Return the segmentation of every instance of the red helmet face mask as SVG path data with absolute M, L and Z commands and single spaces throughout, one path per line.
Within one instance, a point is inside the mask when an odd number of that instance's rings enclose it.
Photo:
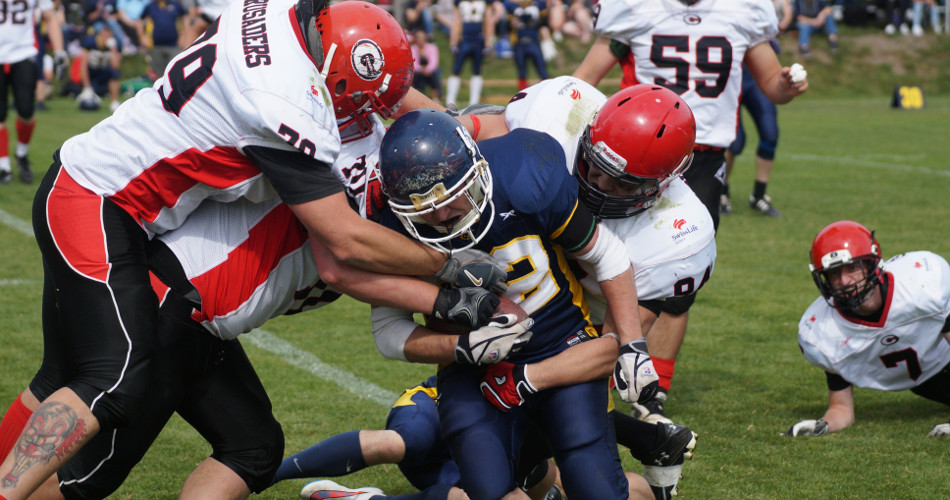
M 607 100 L 597 113 L 582 137 L 574 172 L 580 184 L 580 196 L 594 215 L 602 219 L 631 217 L 655 205 L 659 196 L 670 182 L 688 168 L 692 158 L 696 132 L 695 120 L 689 106 L 675 93 L 661 86 L 653 85 L 637 85 L 623 89 Z M 613 179 L 621 188 L 607 192 L 590 180 L 590 173 L 595 167 Z
M 386 120 L 392 117 L 411 86 L 413 63 L 410 45 L 403 29 L 392 15 L 376 5 L 363 1 L 354 0 L 340 2 L 318 12 L 314 15 L 315 29 L 319 34 L 323 55 L 318 67 L 330 93 L 341 134 L 352 140 L 368 135 L 373 131 L 369 115 L 375 111 Z
M 880 282 L 883 272 L 881 251 L 873 232 L 857 222 L 849 221 L 838 221 L 823 228 L 814 239 L 810 253 L 810 269 L 814 280 L 822 295 L 832 307 L 842 310 L 854 311 L 870 297 L 871 293 Z M 856 282 L 836 288 L 832 286 L 828 271 L 856 263 L 862 264 L 864 271 L 864 278 Z

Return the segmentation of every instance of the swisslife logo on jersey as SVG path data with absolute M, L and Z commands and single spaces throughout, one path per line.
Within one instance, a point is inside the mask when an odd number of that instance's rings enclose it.
M 694 224 L 690 224 L 684 219 L 674 219 L 672 226 L 677 232 L 673 234 L 671 238 L 674 243 L 677 243 L 690 234 L 699 231 L 699 227 Z
M 316 70 L 315 68 L 310 78 L 310 85 L 308 91 L 308 98 L 323 109 L 332 109 L 332 102 L 328 90 Z

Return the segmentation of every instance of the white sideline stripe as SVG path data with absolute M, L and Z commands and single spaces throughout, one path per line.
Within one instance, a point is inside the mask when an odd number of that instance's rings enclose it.
M 38 280 L 25 280 L 15 279 L 13 280 L 0 280 L 0 286 L 8 286 L 25 285 L 42 284 L 42 281 Z
M 18 231 L 31 237 L 34 237 L 34 234 L 32 224 L 16 217 L 1 209 L 0 210 L 0 223 Z
M 299 368 L 303 369 L 324 380 L 334 383 L 360 397 L 369 399 L 381 405 L 388 407 L 397 399 L 398 395 L 368 382 L 348 372 L 325 363 L 311 353 L 300 349 L 288 342 L 264 330 L 256 329 L 242 336 L 258 347 L 278 355 L 283 360 Z M 34 238 L 32 225 L 0 209 L 0 223 L 23 233 Z M 40 283 L 42 281 L 19 280 L 0 280 L 0 286 Z
M 821 161 L 847 164 L 879 168 L 887 170 L 915 172 L 950 177 L 950 171 L 942 170 L 935 170 L 928 168 L 909 165 L 892 162 L 886 162 L 863 159 L 847 156 L 836 157 L 804 154 L 790 154 L 789 157 L 794 160 Z
M 297 367 L 305 370 L 326 381 L 334 383 L 360 397 L 369 399 L 381 405 L 388 407 L 392 405 L 399 395 L 368 382 L 348 372 L 325 363 L 311 353 L 300 349 L 288 342 L 264 330 L 255 329 L 239 338 L 248 340 L 256 346 L 275 354 L 285 361 Z

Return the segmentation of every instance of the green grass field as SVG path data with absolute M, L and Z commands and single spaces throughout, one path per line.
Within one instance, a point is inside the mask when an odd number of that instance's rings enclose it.
M 802 498 L 927 499 L 946 496 L 950 441 L 926 437 L 931 426 L 950 418 L 950 409 L 906 393 L 855 390 L 857 424 L 843 432 L 820 438 L 785 438 L 778 435 L 793 423 L 822 415 L 827 397 L 823 373 L 803 360 L 796 343 L 797 321 L 817 293 L 807 270 L 809 245 L 817 230 L 836 219 L 852 218 L 877 231 L 885 256 L 923 248 L 950 258 L 950 169 L 946 142 L 950 117 L 950 95 L 928 95 L 925 111 L 900 111 L 889 108 L 890 96 L 882 93 L 856 98 L 829 97 L 813 92 L 780 109 L 781 140 L 769 190 L 783 216 L 771 220 L 751 211 L 744 202 L 752 188 L 754 138 L 737 163 L 732 179 L 733 215 L 723 218 L 718 237 L 719 257 L 712 278 L 697 299 L 667 408 L 669 416 L 700 434 L 695 459 L 685 465 L 679 493 L 685 499 L 798 499 Z M 242 340 L 268 391 L 285 432 L 287 455 L 338 432 L 383 426 L 390 402 L 402 390 L 432 374 L 435 367 L 386 361 L 376 352 L 370 331 L 369 307 L 346 298 L 320 310 L 276 319 Z M 29 222 L 33 189 L 16 181 L 0 188 L 0 407 L 1 411 L 29 381 L 43 354 L 40 315 L 42 267 Z M 173 499 L 187 475 L 211 451 L 201 437 L 176 416 L 114 499 Z M 86 129 L 107 114 L 78 112 L 71 100 L 53 99 L 50 112 L 40 114 L 30 154 L 39 178 L 48 166 L 51 153 L 68 137 Z M 350 486 L 372 484 L 391 494 L 414 492 L 395 466 L 381 466 L 339 480 Z M 286 481 L 259 496 L 268 499 L 293 499 L 305 481 Z M 626 469 L 639 470 L 641 465 L 622 452 Z

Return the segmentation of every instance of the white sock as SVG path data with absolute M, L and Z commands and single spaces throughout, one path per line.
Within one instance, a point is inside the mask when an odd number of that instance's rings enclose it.
M 461 81 L 459 76 L 455 75 L 451 75 L 447 80 L 447 84 L 446 101 L 446 105 L 451 104 L 457 104 L 456 100 L 460 87 Z
M 483 80 L 480 75 L 472 75 L 470 82 L 470 96 L 469 105 L 473 105 L 479 103 Z
M 15 152 L 15 156 L 20 157 L 27 156 L 28 152 L 28 144 L 17 142 Z
M 5 157 L 0 157 L 0 171 L 11 172 L 11 167 L 9 155 Z

